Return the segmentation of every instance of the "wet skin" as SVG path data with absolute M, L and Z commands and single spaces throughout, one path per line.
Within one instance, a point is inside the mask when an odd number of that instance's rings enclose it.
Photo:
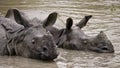
M 95 52 L 104 53 L 112 53 L 114 52 L 114 48 L 111 42 L 107 37 L 105 33 L 102 31 L 96 36 L 89 36 L 84 33 L 81 29 L 86 26 L 87 23 L 92 16 L 92 15 L 85 16 L 80 22 L 76 24 L 76 28 L 72 28 L 73 22 L 72 18 L 68 18 L 66 21 L 66 28 L 60 29 L 58 29 L 54 27 L 53 26 L 55 22 L 47 22 L 50 21 L 54 21 L 56 20 L 56 16 L 57 14 L 58 13 L 54 12 L 50 14 L 49 14 L 47 18 L 43 21 L 38 21 L 37 19 L 38 24 L 43 24 L 43 27 L 49 31 L 50 31 L 53 36 L 54 40 L 58 47 L 63 48 L 75 50 L 93 51 Z M 8 17 L 10 16 L 8 15 L 5 16 L 10 18 L 12 17 Z M 14 14 L 15 17 L 17 15 L 13 12 Z M 36 24 L 32 23 L 30 24 L 34 25 Z M 23 19 L 27 20 L 26 18 Z M 18 21 L 15 19 L 14 19 L 14 20 Z M 13 11 L 15 10 L 11 10 Z
M 56 45 L 50 32 L 48 31 L 44 28 L 43 29 L 43 25 L 32 26 L 32 25 L 27 22 L 22 23 L 23 21 L 23 20 L 20 14 L 17 14 L 17 21 L 18 21 L 23 24 L 21 25 L 16 23 L 14 20 L 2 17 L 0 17 L 0 26 L 1 30 L 0 37 L 1 35 L 0 39 L 2 43 L 0 43 L 1 48 L 0 49 L 0 55 L 10 55 L 10 56 L 14 55 L 26 57 L 36 59 L 45 60 L 49 61 L 47 60 L 52 60 L 56 58 L 57 58 L 58 54 Z M 14 12 L 18 13 L 17 11 Z

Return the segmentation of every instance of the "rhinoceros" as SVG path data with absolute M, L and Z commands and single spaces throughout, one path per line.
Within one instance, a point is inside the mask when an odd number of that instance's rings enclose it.
M 13 20 L 8 18 L 2 17 L 0 17 L 0 55 L 5 55 L 12 56 L 14 55 L 21 56 L 29 58 L 44 60 L 52 60 L 56 58 L 57 58 L 58 54 L 56 45 L 50 32 L 48 31 L 44 28 L 43 29 L 43 25 L 39 25 L 33 26 L 27 22 L 25 22 L 24 21 L 23 20 L 20 14 L 18 14 L 17 17 L 17 22 L 18 20 L 21 24 L 23 21 L 25 23 L 23 23 L 26 27 L 25 27 L 22 25 L 18 24 Z M 17 11 L 14 12 L 18 13 Z M 51 22 L 50 20 L 49 22 Z
M 46 22 L 51 19 L 48 19 L 51 17 L 52 19 L 56 18 L 57 13 L 53 12 L 55 13 L 48 14 L 50 15 L 43 21 L 39 21 L 37 18 L 36 20 L 38 23 L 37 24 L 41 24 L 42 23 L 44 28 L 51 32 L 51 33 L 53 36 L 54 40 L 58 47 L 63 48 L 75 50 L 91 51 L 97 52 L 100 53 L 112 53 L 114 52 L 114 48 L 111 42 L 107 37 L 105 33 L 102 31 L 96 36 L 89 36 L 84 33 L 81 29 L 86 26 L 86 25 L 88 21 L 92 16 L 92 15 L 85 16 L 78 24 L 77 23 L 75 28 L 72 28 L 73 22 L 72 18 L 68 18 L 66 21 L 66 28 L 60 29 L 58 29 L 52 26 L 56 23 L 54 22 Z M 13 17 L 14 17 L 18 14 L 14 13 L 14 10 L 17 10 L 15 9 L 10 9 L 11 12 L 8 12 L 6 16 L 7 17 L 13 19 L 11 18 Z M 28 22 L 27 18 L 24 17 L 24 14 L 23 16 L 26 22 L 27 20 Z M 37 25 L 33 23 L 32 23 L 30 24 L 35 25 Z M 15 20 L 16 20 L 17 23 L 17 19 L 15 19 L 13 18 Z M 17 11 L 19 11 L 18 9 Z
M 111 42 L 107 37 L 105 33 L 103 31 L 99 31 L 101 32 L 96 36 L 89 36 L 84 33 L 81 29 L 82 28 L 85 26 L 87 21 L 85 20 L 87 20 L 92 16 L 85 16 L 77 25 L 76 23 L 76 27 L 74 30 L 72 27 L 73 22 L 72 18 L 68 18 L 66 24 L 66 28 L 63 29 L 59 35 L 58 39 L 59 37 L 59 39 L 57 43 L 58 47 L 70 49 L 76 50 L 80 50 L 91 51 L 102 53 L 112 53 L 114 52 L 114 48 Z

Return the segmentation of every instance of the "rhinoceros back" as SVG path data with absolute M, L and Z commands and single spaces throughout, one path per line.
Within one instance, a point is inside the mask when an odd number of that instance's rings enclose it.
M 3 27 L 0 25 L 0 55 L 4 55 L 4 51 L 6 48 L 7 38 L 6 37 L 6 33 Z
M 7 55 L 8 53 L 7 48 L 7 44 L 8 40 L 6 35 L 7 31 L 3 26 L 3 24 L 6 28 L 7 26 L 8 31 L 14 32 L 15 31 L 19 29 L 24 28 L 22 25 L 17 24 L 13 21 L 9 19 L 2 17 L 0 17 L 0 55 Z

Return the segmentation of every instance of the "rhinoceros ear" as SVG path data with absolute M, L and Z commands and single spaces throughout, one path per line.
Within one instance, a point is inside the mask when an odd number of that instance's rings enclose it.
M 6 14 L 5 17 L 8 18 L 13 19 L 14 21 L 14 16 L 13 9 L 9 9 Z
M 73 22 L 72 18 L 68 18 L 66 21 L 66 30 L 70 30 L 73 24 Z
M 5 17 L 8 18 L 15 20 L 16 22 L 17 23 L 22 25 L 26 28 L 30 27 L 32 25 L 30 24 L 29 23 L 26 19 L 22 17 L 19 10 L 17 9 L 9 9 Z
M 57 14 L 58 13 L 54 12 L 50 14 L 49 14 L 47 18 L 43 21 L 43 27 L 45 28 L 53 25 L 54 24 L 55 24 L 57 18 Z
M 84 25 L 85 27 L 88 21 L 92 16 L 93 15 L 87 15 L 89 16 L 85 16 L 78 24 L 75 25 L 77 26 L 81 29 L 82 27 L 83 29 Z

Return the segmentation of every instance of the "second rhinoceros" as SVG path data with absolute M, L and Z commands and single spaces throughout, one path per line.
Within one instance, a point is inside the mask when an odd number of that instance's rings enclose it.
M 70 49 L 77 50 L 92 51 L 102 53 L 112 53 L 114 52 L 114 48 L 111 42 L 107 37 L 105 33 L 103 31 L 99 31 L 101 32 L 96 36 L 89 36 L 84 33 L 81 29 L 82 28 L 86 25 L 87 21 L 86 20 L 88 19 L 86 18 L 91 16 L 86 16 L 82 19 L 82 21 L 78 23 L 75 29 L 72 28 L 73 21 L 72 18 L 68 18 L 66 24 L 66 28 L 62 29 L 59 34 L 58 38 L 59 40 L 57 42 L 58 47 Z
M 63 48 L 75 50 L 93 51 L 95 52 L 104 53 L 112 53 L 114 52 L 114 48 L 111 42 L 107 37 L 105 33 L 102 31 L 96 36 L 89 36 L 84 33 L 81 29 L 85 26 L 86 26 L 86 25 L 88 21 L 92 16 L 92 15 L 85 16 L 77 25 L 76 23 L 76 28 L 72 28 L 73 22 L 72 18 L 68 18 L 66 22 L 66 28 L 60 29 L 56 29 L 58 28 L 53 27 L 53 24 L 56 22 L 46 22 L 49 21 L 53 21 L 57 18 L 56 17 L 57 13 L 53 12 L 55 13 L 51 13 L 44 21 L 39 21 L 38 19 L 35 21 L 39 22 L 36 24 L 40 24 L 42 23 L 44 28 L 45 28 L 49 31 L 50 31 L 54 38 L 55 43 L 59 46 L 57 47 Z M 11 12 L 8 12 L 6 16 L 7 17 L 9 18 L 14 17 L 18 14 L 14 13 L 14 10 L 17 10 L 15 9 L 10 9 Z M 14 18 L 12 19 L 16 20 L 17 23 L 17 19 Z M 33 25 L 35 25 L 35 23 L 30 23 Z M 26 23 L 26 20 L 29 21 L 24 17 Z M 53 20 L 51 20 L 50 17 L 53 19 L 55 19 Z M 17 11 L 19 11 L 18 9 Z M 12 15 L 11 13 L 12 11 Z M 18 22 L 19 24 L 19 21 Z

